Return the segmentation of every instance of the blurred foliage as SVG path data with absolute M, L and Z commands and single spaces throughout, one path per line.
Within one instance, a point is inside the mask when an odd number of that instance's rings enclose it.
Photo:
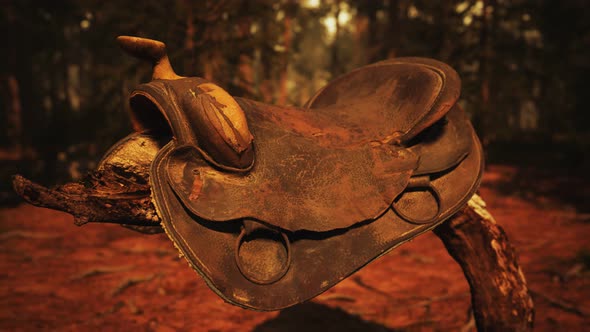
M 463 80 L 462 106 L 471 114 L 475 125 L 486 146 L 499 142 L 536 142 L 553 146 L 568 145 L 575 152 L 585 156 L 590 144 L 584 100 L 589 87 L 590 19 L 585 0 L 445 0 L 439 1 L 413 0 L 262 0 L 138 1 L 58 0 L 51 2 L 17 0 L 5 2 L 0 12 L 1 34 L 5 42 L 0 65 L 0 147 L 5 150 L 16 150 L 25 158 L 42 160 L 35 171 L 50 178 L 65 160 L 96 160 L 113 143 L 132 130 L 126 113 L 128 95 L 135 85 L 149 80 L 150 68 L 119 51 L 114 38 L 119 35 L 135 35 L 166 41 L 173 66 L 180 75 L 198 75 L 214 81 L 235 95 L 276 103 L 301 105 L 332 78 L 362 65 L 396 56 L 427 56 L 447 62 L 457 69 Z M 583 157 L 576 161 L 588 166 L 588 160 Z

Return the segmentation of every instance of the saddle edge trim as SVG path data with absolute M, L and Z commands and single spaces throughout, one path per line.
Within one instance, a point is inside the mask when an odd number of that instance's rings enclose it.
M 190 252 L 195 260 L 199 261 L 198 257 L 189 246 L 188 250 L 182 245 L 185 241 L 178 241 L 177 236 L 173 233 L 178 233 L 174 230 L 170 229 L 163 219 L 165 215 L 163 212 L 156 196 L 160 196 L 161 194 L 151 190 L 150 199 L 157 213 L 162 219 L 160 223 L 166 235 L 170 239 L 178 253 L 185 261 L 192 270 L 197 272 L 206 283 L 208 287 L 212 291 L 226 302 L 240 307 L 244 309 L 254 309 L 238 303 L 233 302 L 230 300 L 222 293 L 218 289 L 208 277 L 192 260 L 188 258 L 185 252 Z M 158 169 L 160 163 L 164 161 L 163 157 L 167 154 L 168 150 L 173 148 L 174 140 L 172 140 L 162 148 L 152 163 L 150 169 L 151 176 L 149 177 L 149 181 L 151 188 L 156 188 L 156 182 L 159 182 L 153 174 L 158 174 L 154 171 Z M 166 204 L 166 200 L 162 199 L 163 204 Z M 172 229 L 175 226 L 171 222 Z M 166 210 L 170 210 L 167 206 Z

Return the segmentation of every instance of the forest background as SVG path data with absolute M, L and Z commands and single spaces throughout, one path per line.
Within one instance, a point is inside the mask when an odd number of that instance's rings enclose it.
M 235 95 L 283 105 L 302 105 L 316 91 L 337 76 L 362 65 L 398 56 L 426 56 L 447 62 L 458 71 L 464 83 L 460 103 L 469 114 L 484 145 L 488 163 L 523 163 L 563 168 L 570 172 L 581 172 L 589 166 L 590 133 L 587 123 L 587 98 L 590 70 L 590 20 L 585 0 L 446 0 L 438 1 L 416 0 L 279 0 L 130 1 L 24 1 L 3 1 L 0 18 L 3 49 L 0 64 L 0 150 L 2 190 L 9 191 L 9 175 L 18 171 L 46 184 L 53 184 L 81 178 L 113 143 L 132 131 L 127 113 L 129 92 L 138 84 L 149 80 L 150 66 L 126 55 L 116 46 L 117 35 L 134 35 L 161 40 L 167 44 L 173 66 L 180 75 L 206 77 Z

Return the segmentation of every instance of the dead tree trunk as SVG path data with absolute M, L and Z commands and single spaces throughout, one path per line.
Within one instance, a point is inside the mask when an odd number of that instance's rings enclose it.
M 528 290 L 524 275 L 519 266 L 514 247 L 510 244 L 504 231 L 495 221 L 485 208 L 485 203 L 478 195 L 474 195 L 467 205 L 459 212 L 449 220 L 435 228 L 434 232 L 443 242 L 450 255 L 459 263 L 470 285 L 473 311 L 478 331 L 532 331 L 534 316 L 534 305 Z
M 479 196 L 474 195 L 467 205 L 452 218 L 435 228 L 434 232 L 442 240 L 451 256 L 457 261 L 462 268 L 471 288 L 472 305 L 478 331 L 532 331 L 534 315 L 533 303 L 529 294 L 524 276 L 518 264 L 514 248 L 510 244 L 505 234 L 485 208 L 485 204 Z M 122 196 L 120 194 L 108 195 L 109 188 L 120 188 L 120 185 L 109 185 L 108 181 L 122 183 L 121 175 L 106 174 L 95 174 L 82 183 L 63 186 L 53 189 L 47 189 L 20 176 L 15 177 L 13 183 L 16 192 L 31 204 L 63 211 L 74 215 L 77 224 L 83 224 L 90 221 L 117 223 L 142 232 L 153 233 L 161 230 L 158 216 L 150 200 L 148 180 L 131 178 L 122 180 L 140 182 L 135 190 Z

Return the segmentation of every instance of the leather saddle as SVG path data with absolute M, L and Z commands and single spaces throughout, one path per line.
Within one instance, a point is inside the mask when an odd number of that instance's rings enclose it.
M 401 244 L 433 228 L 457 212 L 471 197 L 479 185 L 483 163 L 481 145 L 466 115 L 456 104 L 460 91 L 460 80 L 456 72 L 444 63 L 424 58 L 398 58 L 366 66 L 339 77 L 320 91 L 302 108 L 274 106 L 231 96 L 220 87 L 202 78 L 177 76 L 172 70 L 163 43 L 135 37 L 119 37 L 120 44 L 129 53 L 152 62 L 154 66 L 153 80 L 136 88 L 130 95 L 133 122 L 138 136 L 155 141 L 169 136 L 171 141 L 156 150 L 150 169 L 152 199 L 166 233 L 183 256 L 217 294 L 232 304 L 256 310 L 277 310 L 305 301 L 323 292 L 372 261 Z

